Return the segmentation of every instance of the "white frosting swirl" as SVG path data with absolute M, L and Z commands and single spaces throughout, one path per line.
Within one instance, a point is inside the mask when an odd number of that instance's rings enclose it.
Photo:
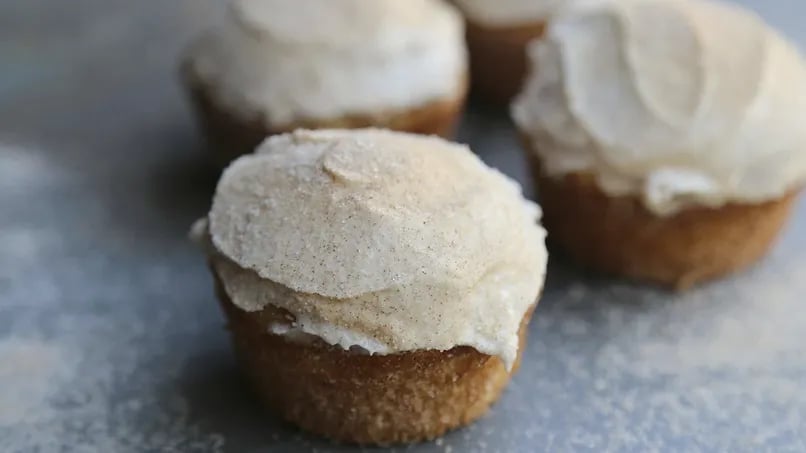
M 602 190 L 612 195 L 638 195 L 655 214 L 668 215 L 693 205 L 716 207 L 729 203 L 757 203 L 783 196 L 806 182 L 806 128 L 801 124 L 806 115 L 806 65 L 797 50 L 750 12 L 728 4 L 702 0 L 602 0 L 573 5 L 552 23 L 545 39 L 530 48 L 532 61 L 540 68 L 529 77 L 524 92 L 513 102 L 513 116 L 519 128 L 530 137 L 546 172 L 552 176 L 581 171 L 594 174 Z
M 476 24 L 497 27 L 527 25 L 544 21 L 560 7 L 570 0 L 452 0 L 472 23 Z
M 424 349 L 446 350 L 464 344 L 485 353 L 500 356 L 510 367 L 517 356 L 519 327 L 525 312 L 534 304 L 543 284 L 547 257 L 544 231 L 538 224 L 539 208 L 523 198 L 518 185 L 497 171 L 488 168 L 465 147 L 434 138 L 376 130 L 342 131 L 300 131 L 267 139 L 257 153 L 239 158 L 225 171 L 219 183 L 209 217 L 209 232 L 213 248 L 226 259 L 213 260 L 233 302 L 246 311 L 256 311 L 269 304 L 289 310 L 296 318 L 296 329 L 348 348 L 355 345 L 375 354 Z
M 194 74 L 212 89 L 215 96 L 225 105 L 248 114 L 263 114 L 271 125 L 278 126 L 305 119 L 331 119 L 353 114 L 371 114 L 415 107 L 437 100 L 462 95 L 466 70 L 466 54 L 461 17 L 454 9 L 438 0 L 231 0 L 226 18 L 218 28 L 201 39 L 189 52 L 190 67 Z

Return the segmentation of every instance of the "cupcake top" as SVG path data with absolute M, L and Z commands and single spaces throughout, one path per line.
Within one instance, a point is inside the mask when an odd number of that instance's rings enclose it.
M 436 100 L 459 95 L 463 89 L 467 58 L 463 40 L 463 25 L 460 15 L 451 7 L 437 0 L 231 0 L 226 14 L 217 28 L 204 36 L 192 46 L 187 57 L 187 68 L 221 103 L 246 115 L 263 115 L 270 125 L 281 126 L 300 120 L 332 119 L 354 114 L 369 115 L 420 106 Z
M 217 272 L 234 304 L 250 312 L 271 304 L 290 311 L 296 322 L 268 328 L 277 333 L 306 333 L 346 348 L 357 347 L 380 354 L 423 349 L 446 350 L 462 344 L 499 357 L 510 367 L 517 356 L 519 327 L 525 312 L 535 303 L 543 284 L 547 256 L 544 230 L 538 225 L 539 208 L 522 197 L 519 185 L 484 164 L 466 147 L 435 138 L 372 129 L 353 131 L 301 131 L 269 138 L 255 153 L 236 160 L 221 177 L 208 218 L 209 239 Z
M 529 137 L 545 171 L 551 176 L 583 171 L 594 175 L 602 191 L 611 195 L 635 195 L 641 197 L 648 209 L 661 216 L 692 206 L 718 207 L 728 203 L 756 203 L 778 198 L 806 182 L 806 88 L 806 66 L 798 51 L 754 14 L 730 4 L 703 0 L 601 0 L 575 4 L 552 22 L 545 39 L 530 46 L 531 59 L 538 69 L 530 75 L 523 92 L 514 102 L 512 112 L 519 129 Z
M 526 25 L 544 21 L 559 7 L 568 2 L 567 0 L 452 0 L 472 23 L 484 26 L 497 27 L 502 27 Z

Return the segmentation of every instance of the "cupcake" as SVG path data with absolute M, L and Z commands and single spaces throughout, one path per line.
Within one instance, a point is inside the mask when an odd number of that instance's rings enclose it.
M 806 65 L 796 49 L 755 15 L 731 4 L 700 0 L 613 0 L 576 4 L 553 20 L 544 39 L 530 47 L 530 58 L 540 70 L 532 73 L 523 91 L 513 103 L 512 114 L 526 144 L 538 185 L 547 228 L 557 245 L 582 264 L 604 272 L 681 288 L 739 270 L 760 259 L 768 250 L 787 219 L 806 176 Z
M 538 207 L 522 198 L 519 185 L 483 164 L 468 148 L 433 137 L 372 129 L 297 131 L 268 138 L 255 153 L 237 159 L 222 174 L 209 215 L 194 226 L 194 234 L 206 247 L 209 262 L 241 365 L 268 406 L 303 429 L 340 441 L 364 444 L 386 444 L 430 439 L 481 417 L 498 397 L 518 366 L 525 343 L 526 327 L 543 285 L 547 256 Z
M 467 59 L 461 15 L 455 9 L 439 0 L 231 0 L 220 24 L 193 43 L 183 58 L 181 74 L 204 131 L 218 160 L 225 163 L 242 154 L 250 152 L 268 136 L 298 129 L 380 127 L 409 132 L 450 136 L 461 112 L 467 89 Z
M 466 33 L 470 57 L 471 77 L 473 93 L 494 104 L 507 105 L 521 88 L 527 69 L 526 47 L 532 41 L 541 37 L 544 31 L 547 19 L 559 5 L 566 3 L 562 0 L 453 0 L 454 4 L 464 13 L 467 22 Z

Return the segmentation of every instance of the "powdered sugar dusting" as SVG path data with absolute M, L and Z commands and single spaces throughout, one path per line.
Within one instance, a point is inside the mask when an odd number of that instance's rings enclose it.
M 675 295 L 622 284 L 571 283 L 557 293 L 537 312 L 537 345 L 531 345 L 531 359 L 542 379 L 518 385 L 518 390 L 569 401 L 563 412 L 533 408 L 538 424 L 561 420 L 574 423 L 563 436 L 554 437 L 556 451 L 575 451 L 582 447 L 602 451 L 620 451 L 641 446 L 640 451 L 663 450 L 678 442 L 689 451 L 744 451 L 777 445 L 777 451 L 802 451 L 806 397 L 801 384 L 806 365 L 802 357 L 806 312 L 801 305 L 806 289 L 806 264 L 779 253 L 761 266 L 734 279 Z M 538 438 L 547 434 L 539 429 Z
M 637 313 L 625 310 L 623 306 L 611 307 L 604 312 L 605 326 L 614 335 L 612 344 L 628 361 L 622 370 L 645 379 L 668 375 L 680 379 L 692 379 L 705 373 L 727 370 L 744 373 L 767 370 L 780 364 L 800 362 L 802 332 L 806 324 L 806 311 L 800 309 L 798 301 L 806 291 L 806 266 L 790 262 L 788 266 L 777 269 L 759 268 L 740 283 L 716 285 L 680 295 L 644 296 L 646 311 Z M 600 351 L 599 360 L 609 365 L 619 361 L 611 346 Z M 630 294 L 631 289 L 615 287 L 612 296 L 617 301 Z
M 10 427 L 23 422 L 35 421 L 37 410 L 47 403 L 47 399 L 53 395 L 53 382 L 64 379 L 65 375 L 70 374 L 70 362 L 62 351 L 55 345 L 37 340 L 17 338 L 10 338 L 0 342 L 0 363 L 5 364 L 0 370 L 0 427 Z
M 32 447 L 44 451 L 123 451 L 221 451 L 225 442 L 221 435 L 203 431 L 190 420 L 190 404 L 180 392 L 158 393 L 153 390 L 138 391 L 129 385 L 130 380 L 143 380 L 138 370 L 143 362 L 148 362 L 148 354 L 136 351 L 127 351 L 122 347 L 131 337 L 119 342 L 111 332 L 114 327 L 95 315 L 63 316 L 56 320 L 54 328 L 61 339 L 26 338 L 19 332 L 0 339 L 0 420 L 0 433 L 5 451 L 29 451 Z M 12 332 L 28 330 L 30 319 L 20 315 Z M 66 337 L 64 332 L 83 328 L 82 334 Z M 177 370 L 166 370 L 175 375 L 183 364 L 177 362 Z M 104 363 L 115 363 L 114 367 L 107 367 Z M 77 339 L 85 344 L 74 344 Z

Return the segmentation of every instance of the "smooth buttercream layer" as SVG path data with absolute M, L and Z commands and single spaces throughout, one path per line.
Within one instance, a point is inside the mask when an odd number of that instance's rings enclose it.
M 351 115 L 368 115 L 419 107 L 433 101 L 463 96 L 467 67 L 463 22 L 457 11 L 439 0 L 310 0 L 290 2 L 286 0 L 235 0 L 219 26 L 199 40 L 188 53 L 190 70 L 222 104 L 246 116 L 262 116 L 270 125 L 280 126 L 303 120 L 329 120 Z
M 569 0 L 499 0 L 495 1 L 485 0 L 452 0 L 472 23 L 476 24 L 494 27 L 507 27 L 528 25 L 545 21 Z
M 529 136 L 547 174 L 592 173 L 607 194 L 639 196 L 650 210 L 659 215 L 670 215 L 692 206 L 718 207 L 730 203 L 757 203 L 777 198 L 800 187 L 806 179 L 806 129 L 798 124 L 806 112 L 806 67 L 798 51 L 753 14 L 729 4 L 698 0 L 611 0 L 576 4 L 556 19 L 541 42 L 532 45 L 529 56 L 540 69 L 529 76 L 525 89 L 513 104 L 513 116 L 520 130 Z
M 248 311 L 257 311 L 269 304 L 288 310 L 297 319 L 297 328 L 344 347 L 356 346 L 381 354 L 423 349 L 446 350 L 463 344 L 500 357 L 510 366 L 517 355 L 519 326 L 526 312 L 535 303 L 543 283 L 546 265 L 545 232 L 538 224 L 539 208 L 523 198 L 518 185 L 498 172 L 487 167 L 465 147 L 439 139 L 377 130 L 353 131 L 301 131 L 268 139 L 256 154 L 240 158 L 225 171 L 219 183 L 209 217 L 210 239 L 216 253 L 227 259 L 215 266 L 233 303 Z

